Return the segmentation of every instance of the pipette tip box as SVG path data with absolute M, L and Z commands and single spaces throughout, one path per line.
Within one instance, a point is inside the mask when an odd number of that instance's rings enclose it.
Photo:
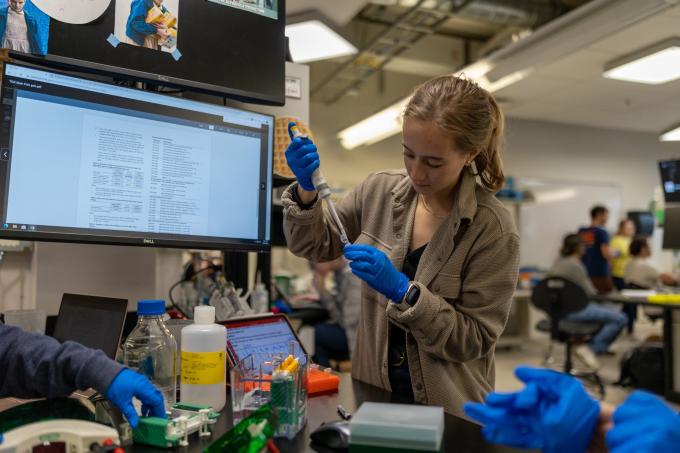
M 444 428 L 444 412 L 443 407 L 364 402 L 350 421 L 350 453 L 360 453 L 365 451 L 378 452 L 403 452 L 410 451 L 437 452 L 441 451 Z

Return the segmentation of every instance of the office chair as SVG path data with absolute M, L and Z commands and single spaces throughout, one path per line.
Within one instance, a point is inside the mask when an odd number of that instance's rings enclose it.
M 589 303 L 588 296 L 581 287 L 570 281 L 560 277 L 549 277 L 539 282 L 533 290 L 531 298 L 533 304 L 548 315 L 548 319 L 543 319 L 537 323 L 536 329 L 549 333 L 552 341 L 564 343 L 566 347 L 565 361 L 563 367 L 563 371 L 568 374 L 591 381 L 596 385 L 602 399 L 605 395 L 605 389 L 597 371 L 578 371 L 573 368 L 572 351 L 574 345 L 584 343 L 591 339 L 602 327 L 602 323 L 596 322 L 571 321 L 564 319 L 567 315 L 584 309 Z

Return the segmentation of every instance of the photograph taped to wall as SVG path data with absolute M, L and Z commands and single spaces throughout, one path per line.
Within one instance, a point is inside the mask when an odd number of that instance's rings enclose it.
M 235 8 L 260 15 L 274 19 L 278 19 L 278 0 L 208 0 L 212 2 Z
M 177 46 L 179 0 L 116 0 L 114 36 L 122 43 L 154 50 L 173 53 Z
M 0 45 L 4 48 L 14 51 L 30 54 L 46 55 L 48 51 L 50 17 L 39 9 L 29 0 L 0 0 Z

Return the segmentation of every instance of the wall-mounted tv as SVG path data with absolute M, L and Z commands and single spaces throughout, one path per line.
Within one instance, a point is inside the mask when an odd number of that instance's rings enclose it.
M 254 102 L 283 105 L 285 77 L 285 0 L 111 0 L 65 0 L 60 8 L 55 8 L 56 0 L 26 0 L 22 7 L 26 33 L 21 39 L 13 39 L 4 28 L 0 27 L 3 45 L 11 50 L 13 56 L 34 61 L 42 60 L 67 67 L 71 65 L 90 70 L 153 83 L 192 89 Z M 0 22 L 17 17 L 16 1 L 0 0 Z M 78 7 L 82 15 L 94 11 L 91 17 L 83 17 L 86 23 L 76 24 L 63 21 L 78 19 Z M 98 3 L 105 5 L 97 10 Z
M 663 192 L 664 190 L 665 201 L 669 203 L 676 203 L 680 202 L 680 160 L 665 160 L 658 163 L 659 167 Z

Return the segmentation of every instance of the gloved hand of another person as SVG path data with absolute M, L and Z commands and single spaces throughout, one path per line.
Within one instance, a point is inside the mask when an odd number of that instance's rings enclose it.
M 320 160 L 316 145 L 308 138 L 304 137 L 294 137 L 290 127 L 296 126 L 295 122 L 288 123 L 288 129 L 291 140 L 291 142 L 285 152 L 286 159 L 289 166 L 295 175 L 300 186 L 307 191 L 314 191 L 315 189 L 311 178 L 314 171 L 319 168 Z
M 653 453 L 679 451 L 680 447 L 680 416 L 659 398 L 647 392 L 635 390 L 613 414 L 613 428 L 606 434 L 606 445 L 611 453 Z
M 516 369 L 516 376 L 527 385 L 524 390 L 510 394 L 491 393 L 487 398 L 485 404 L 469 403 L 465 405 L 465 410 L 468 415 L 486 425 L 483 432 L 488 441 L 520 447 L 541 449 L 547 453 L 582 453 L 587 450 L 599 416 L 600 405 L 586 393 L 581 383 L 571 376 L 550 370 L 524 367 L 520 367 Z
M 367 283 L 370 287 L 384 295 L 390 300 L 398 303 L 402 300 L 409 286 L 409 280 L 407 276 L 396 269 L 385 253 L 372 246 L 363 244 L 352 244 L 344 246 L 344 257 L 350 261 L 350 267 L 353 273 Z
M 132 403 L 132 398 L 135 397 L 142 402 L 142 415 L 166 418 L 163 396 L 159 390 L 144 376 L 129 369 L 124 369 L 113 380 L 106 391 L 105 397 L 120 409 L 132 428 L 136 428 L 140 420 Z

